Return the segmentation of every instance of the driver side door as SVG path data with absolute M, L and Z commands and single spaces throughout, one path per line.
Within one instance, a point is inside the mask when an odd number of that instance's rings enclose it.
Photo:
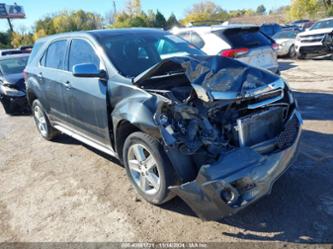
M 83 39 L 75 39 L 71 40 L 68 56 L 68 68 L 69 74 L 65 92 L 65 101 L 68 107 L 68 121 L 73 130 L 80 135 L 102 145 L 109 145 L 110 143 L 108 120 L 109 115 L 107 105 L 107 81 L 101 79 L 96 77 L 92 78 L 75 77 L 73 74 L 73 68 L 75 65 L 87 63 L 96 65 L 99 70 L 103 63 L 96 53 L 92 43 L 87 40 L 82 38 Z

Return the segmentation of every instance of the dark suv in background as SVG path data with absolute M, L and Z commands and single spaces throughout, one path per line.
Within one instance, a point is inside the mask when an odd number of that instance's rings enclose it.
M 124 164 L 130 180 L 139 194 L 152 204 L 162 204 L 178 194 L 203 219 L 218 219 L 237 212 L 270 192 L 273 183 L 287 168 L 296 152 L 301 130 L 301 121 L 293 95 L 286 84 L 279 76 L 232 59 L 219 56 L 208 56 L 182 39 L 164 31 L 152 29 L 118 29 L 61 34 L 37 40 L 26 70 L 26 85 L 28 98 L 38 130 L 45 139 L 50 140 L 60 132 L 67 134 L 101 151 L 116 157 Z

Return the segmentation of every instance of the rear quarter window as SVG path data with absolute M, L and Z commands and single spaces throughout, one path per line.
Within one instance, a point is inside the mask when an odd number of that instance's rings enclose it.
M 230 44 L 232 48 L 252 48 L 264 46 L 270 46 L 272 45 L 272 41 L 267 37 L 259 31 L 259 28 L 252 28 L 248 29 L 240 28 L 235 28 L 237 29 L 232 29 L 215 31 L 214 33 L 221 38 L 226 41 Z
M 28 64 L 32 63 L 31 62 L 35 57 L 40 49 L 44 43 L 45 42 L 40 42 L 42 41 L 38 42 L 38 40 L 33 46 L 31 53 L 28 60 Z
M 46 52 L 45 65 L 45 67 L 64 70 L 65 61 L 65 58 L 67 45 L 67 41 L 65 40 L 58 40 L 60 41 L 56 41 L 50 44 Z

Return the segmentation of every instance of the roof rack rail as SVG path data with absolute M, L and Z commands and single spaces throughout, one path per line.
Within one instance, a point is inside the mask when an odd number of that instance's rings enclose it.
M 188 27 L 195 26 L 210 26 L 214 24 L 221 24 L 225 22 L 225 20 L 203 20 L 201 21 L 195 21 L 191 22 L 187 25 Z

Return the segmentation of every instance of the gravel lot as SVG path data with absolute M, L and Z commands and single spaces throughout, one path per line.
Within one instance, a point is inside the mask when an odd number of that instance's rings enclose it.
M 281 60 L 282 75 L 288 80 L 290 85 L 295 91 L 305 121 L 300 153 L 297 161 L 276 183 L 271 194 L 237 215 L 226 219 L 221 222 L 203 222 L 178 198 L 161 207 L 156 207 L 138 199 L 126 176 L 125 171 L 115 160 L 66 136 L 61 136 L 54 142 L 47 142 L 39 136 L 31 116 L 7 116 L 0 106 L 0 241 L 23 241 L 27 242 L 42 241 L 181 241 L 185 242 L 200 241 L 277 241 L 300 242 L 333 242 L 333 81 L 333 62 L 328 60 L 313 60 L 301 61 Z

